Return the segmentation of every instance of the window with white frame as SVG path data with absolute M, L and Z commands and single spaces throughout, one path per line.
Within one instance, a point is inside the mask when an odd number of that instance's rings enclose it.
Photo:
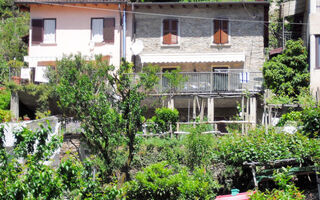
M 44 22 L 44 32 L 43 43 L 55 43 L 56 31 L 56 20 L 54 19 L 45 19 Z
M 91 37 L 93 42 L 103 42 L 103 20 L 102 18 L 100 19 L 92 19 L 92 23 L 91 27 L 92 29 L 92 33 Z
M 114 39 L 115 23 L 115 18 L 92 18 L 91 21 L 91 40 L 96 43 L 102 43 L 100 42 L 110 43 L 114 43 Z
M 56 19 L 32 19 L 32 44 L 38 44 L 42 43 L 49 44 L 54 44 L 56 41 Z

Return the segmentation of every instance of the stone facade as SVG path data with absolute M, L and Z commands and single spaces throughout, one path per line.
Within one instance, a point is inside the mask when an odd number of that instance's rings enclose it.
M 233 5 L 229 5 L 211 5 L 208 7 L 184 7 L 180 6 L 170 7 L 161 7 L 156 6 L 146 7 L 138 7 L 135 12 L 159 14 L 160 15 L 150 15 L 136 14 L 135 18 L 136 22 L 136 30 L 135 39 L 143 41 L 144 48 L 141 54 L 168 54 L 172 53 L 176 54 L 183 53 L 245 53 L 245 63 L 215 63 L 205 64 L 210 67 L 213 64 L 227 65 L 231 68 L 243 68 L 254 71 L 258 71 L 262 69 L 264 59 L 264 5 L 245 5 L 237 4 Z M 162 46 L 161 39 L 162 19 L 175 18 L 179 20 L 179 45 L 171 46 Z M 229 19 L 229 34 L 230 44 L 219 46 L 213 44 L 213 18 L 220 18 Z M 203 66 L 197 71 L 205 71 L 209 69 Z M 190 71 L 190 64 L 185 68 L 189 68 L 182 71 Z M 174 17 L 176 16 L 189 16 L 187 17 Z M 176 63 L 180 66 L 186 64 Z M 139 65 L 139 58 L 136 63 Z M 239 21 L 241 20 L 249 20 L 247 21 Z M 170 15 L 168 17 L 164 15 Z

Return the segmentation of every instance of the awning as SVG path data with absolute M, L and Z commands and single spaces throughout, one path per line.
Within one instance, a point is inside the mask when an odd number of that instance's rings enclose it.
M 142 64 L 147 63 L 206 63 L 227 62 L 243 62 L 245 61 L 245 57 L 244 53 L 181 53 L 177 54 L 144 54 L 140 55 L 141 62 Z

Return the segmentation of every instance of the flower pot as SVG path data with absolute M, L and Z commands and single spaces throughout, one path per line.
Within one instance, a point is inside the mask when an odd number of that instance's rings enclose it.
M 17 76 L 12 76 L 11 78 L 16 84 L 20 84 L 21 82 L 21 78 Z

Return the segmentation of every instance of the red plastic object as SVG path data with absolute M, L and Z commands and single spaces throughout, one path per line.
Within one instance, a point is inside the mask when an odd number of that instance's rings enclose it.
M 253 192 L 243 192 L 245 193 L 240 193 L 234 196 L 230 195 L 225 195 L 217 196 L 215 200 L 249 200 L 251 195 L 255 192 L 251 193 Z

